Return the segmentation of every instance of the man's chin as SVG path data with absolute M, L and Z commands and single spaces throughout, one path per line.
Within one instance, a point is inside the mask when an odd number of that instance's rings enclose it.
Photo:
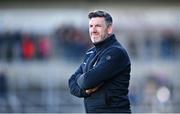
M 94 37 L 92 41 L 94 43 L 98 43 L 100 41 L 98 39 L 100 38 Z
M 96 44 L 100 42 L 101 42 L 101 40 L 97 40 L 92 42 L 94 43 L 92 44 Z
M 98 40 L 94 40 L 93 43 L 97 43 L 101 41 Z

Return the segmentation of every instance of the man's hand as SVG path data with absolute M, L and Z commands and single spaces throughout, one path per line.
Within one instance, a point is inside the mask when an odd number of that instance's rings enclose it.
M 99 85 L 91 89 L 86 90 L 86 93 L 89 94 L 90 94 L 98 90 L 101 85 L 102 87 L 102 84 Z

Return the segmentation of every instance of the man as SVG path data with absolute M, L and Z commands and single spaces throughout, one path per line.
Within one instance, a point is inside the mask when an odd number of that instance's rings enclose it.
M 131 113 L 129 100 L 128 95 L 128 91 L 130 76 L 130 68 L 131 64 L 127 53 L 125 50 L 116 39 L 112 29 L 112 17 L 107 13 L 103 11 L 96 11 L 94 12 L 90 12 L 88 16 L 89 18 L 89 32 L 91 40 L 94 45 L 95 46 L 86 52 L 85 58 L 83 62 L 74 74 L 73 74 L 69 80 L 69 86 L 71 94 L 72 94 L 78 97 L 83 97 L 84 99 L 85 108 L 87 113 L 110 113 L 114 112 L 119 113 Z

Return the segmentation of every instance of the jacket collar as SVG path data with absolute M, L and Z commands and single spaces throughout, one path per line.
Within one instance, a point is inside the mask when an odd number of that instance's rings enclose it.
M 104 40 L 100 42 L 94 44 L 95 47 L 97 51 L 103 48 L 107 47 L 113 43 L 117 41 L 114 34 L 111 35 Z

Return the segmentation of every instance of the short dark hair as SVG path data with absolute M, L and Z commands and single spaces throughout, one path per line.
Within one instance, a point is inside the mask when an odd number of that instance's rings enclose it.
M 105 21 L 107 25 L 108 26 L 112 25 L 113 21 L 113 20 L 110 14 L 104 11 L 92 11 L 94 12 L 90 12 L 88 15 L 89 20 L 90 19 L 96 17 L 104 17 L 105 19 Z

